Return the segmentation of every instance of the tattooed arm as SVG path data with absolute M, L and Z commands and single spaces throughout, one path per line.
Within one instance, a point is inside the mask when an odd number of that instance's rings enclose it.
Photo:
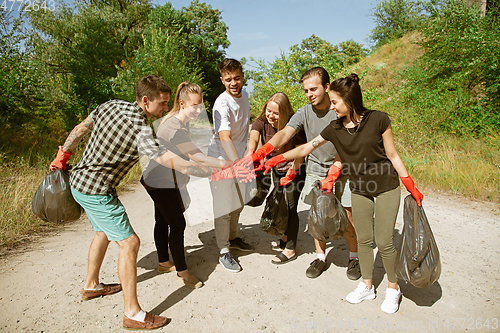
M 321 136 L 322 135 L 318 135 L 317 137 L 303 145 L 299 146 L 294 149 L 284 153 L 283 156 L 286 160 L 291 160 L 301 158 L 306 156 L 313 152 L 315 149 L 321 146 L 328 141 Z
M 85 120 L 76 126 L 74 128 L 69 135 L 66 140 L 63 146 L 59 146 L 58 152 L 55 159 L 51 163 L 49 167 L 52 171 L 58 169 L 65 170 L 67 161 L 73 153 L 73 151 L 85 135 L 93 130 L 93 118 L 89 115 Z
M 74 128 L 68 136 L 63 146 L 63 150 L 67 152 L 73 152 L 73 151 L 84 136 L 92 131 L 94 123 L 92 117 L 89 115 L 84 121 L 74 127 Z

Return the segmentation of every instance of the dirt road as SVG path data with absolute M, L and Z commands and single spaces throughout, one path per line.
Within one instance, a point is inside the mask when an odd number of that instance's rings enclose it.
M 190 271 L 204 282 L 206 286 L 196 290 L 182 286 L 173 273 L 160 275 L 156 273 L 157 259 L 153 237 L 154 218 L 152 201 L 140 184 L 133 185 L 120 198 L 125 206 L 133 226 L 141 241 L 138 262 L 138 287 L 139 301 L 145 310 L 172 318 L 172 322 L 161 330 L 167 332 L 322 332 L 346 331 L 377 332 L 399 331 L 414 332 L 472 331 L 500 332 L 500 208 L 498 204 L 472 201 L 462 197 L 445 195 L 421 189 L 425 196 L 423 204 L 439 247 L 442 264 L 441 279 L 427 290 L 401 284 L 403 298 L 398 312 L 391 315 L 383 313 L 380 309 L 387 283 L 380 256 L 376 255 L 374 281 L 378 295 L 377 299 L 354 305 L 345 302 L 345 297 L 359 282 L 348 280 L 345 274 L 349 253 L 344 238 L 327 245 L 328 269 L 316 279 L 306 278 L 305 271 L 315 256 L 313 239 L 305 230 L 309 207 L 301 202 L 299 206 L 300 227 L 297 251 L 298 259 L 279 267 L 270 262 L 275 253 L 269 244 L 275 238 L 259 230 L 259 222 L 263 207 L 245 207 L 242 213 L 240 235 L 255 246 L 254 252 L 233 252 L 243 268 L 240 273 L 229 273 L 218 264 L 218 254 L 213 227 L 212 199 L 207 179 L 190 182 L 188 186 L 192 201 L 186 215 L 189 224 L 185 233 L 186 260 Z M 87 251 L 94 234 L 85 215 L 78 221 L 66 224 L 56 232 L 0 258 L 0 332 L 122 332 L 123 300 L 122 293 L 87 301 L 81 301 L 81 290 L 86 274 Z M 118 246 L 112 242 L 102 268 L 101 281 L 105 283 L 118 282 L 117 269 Z M 193 140 L 204 150 L 211 131 L 193 130 Z M 399 243 L 402 227 L 402 204 L 395 232 L 395 243 Z
M 463 198 L 427 193 L 423 203 L 439 247 L 443 267 L 440 280 L 426 291 L 406 285 L 401 286 L 404 296 L 398 313 L 389 315 L 380 310 L 387 281 L 385 277 L 380 256 L 376 257 L 374 281 L 379 295 L 375 300 L 353 305 L 347 303 L 344 298 L 359 283 L 346 279 L 345 272 L 348 261 L 348 249 L 343 239 L 327 244 L 329 269 L 316 279 L 307 279 L 305 269 L 315 257 L 312 237 L 304 231 L 309 207 L 301 203 L 299 210 L 301 225 L 298 244 L 298 259 L 282 266 L 269 263 L 274 253 L 269 244 L 275 238 L 260 231 L 258 224 L 263 207 L 246 207 L 242 214 L 240 235 L 256 247 L 252 253 L 234 252 L 243 269 L 240 273 L 230 273 L 219 266 L 211 213 L 211 197 L 207 179 L 189 184 L 192 203 L 186 214 L 189 224 L 185 239 L 188 268 L 206 284 L 203 288 L 195 290 L 182 286 L 172 274 L 158 275 L 155 270 L 157 263 L 152 230 L 154 223 L 152 200 L 138 183 L 120 197 L 142 242 L 138 262 L 138 294 L 143 308 L 172 318 L 171 324 L 161 330 L 171 332 L 278 332 L 389 331 L 397 329 L 412 332 L 483 330 L 500 332 L 500 251 L 498 247 L 500 236 L 500 210 L 498 205 L 467 200 Z M 123 298 L 121 293 L 89 301 L 82 301 L 80 293 L 86 273 L 87 250 L 93 236 L 88 220 L 84 217 L 78 221 L 64 225 L 59 231 L 1 258 L 0 267 L 0 332 L 89 332 L 122 331 Z M 112 243 L 105 259 L 101 278 L 104 283 L 117 282 L 117 245 Z M 394 241 L 399 242 L 402 221 L 400 212 Z

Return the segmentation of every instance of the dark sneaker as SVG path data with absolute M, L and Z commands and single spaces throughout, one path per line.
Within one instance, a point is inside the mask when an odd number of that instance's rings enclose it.
M 253 251 L 254 249 L 255 248 L 251 245 L 243 241 L 240 237 L 237 237 L 232 240 L 229 240 L 230 246 L 229 244 L 229 249 L 237 249 L 243 251 Z
M 317 258 L 312 262 L 311 262 L 310 266 L 306 271 L 306 276 L 309 278 L 315 278 L 319 276 L 322 272 L 326 270 L 327 264 L 327 263 Z
M 236 262 L 231 254 L 232 253 L 226 252 L 228 253 L 222 254 L 219 258 L 219 263 L 227 270 L 233 272 L 237 272 L 241 271 L 241 266 Z
M 358 280 L 361 276 L 360 266 L 359 263 L 359 259 L 350 259 L 346 273 L 347 277 L 352 280 Z

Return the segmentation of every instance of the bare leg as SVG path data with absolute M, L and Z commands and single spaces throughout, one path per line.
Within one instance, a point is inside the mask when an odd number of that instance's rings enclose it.
M 368 288 L 371 289 L 372 287 L 372 279 L 363 279 L 363 281 Z M 398 290 L 398 283 L 396 282 L 394 283 L 388 282 L 388 288 L 392 288 L 393 289 Z
M 100 269 L 106 253 L 108 246 L 110 242 L 104 232 L 97 232 L 90 246 L 88 256 L 88 268 L 85 286 L 86 289 L 92 289 L 96 287 L 99 283 L 99 277 Z
M 188 269 L 185 270 L 176 272 L 178 273 L 177 274 L 181 277 L 186 280 L 190 278 L 191 278 L 195 277 L 188 271 Z
M 165 261 L 167 262 L 160 262 L 159 265 L 165 267 L 170 268 L 176 265 L 170 261 Z
M 121 283 L 124 297 L 125 313 L 127 316 L 132 317 L 138 313 L 141 309 L 137 296 L 137 256 L 140 245 L 140 241 L 137 235 L 135 234 L 125 239 L 117 242 L 120 249 L 118 267 L 118 273 Z
M 388 288 L 392 288 L 393 289 L 398 290 L 399 286 L 398 288 L 398 283 L 396 282 L 394 283 L 388 282 Z
M 321 242 L 316 239 L 314 240 L 315 242 L 316 252 L 319 254 L 325 254 L 326 248 L 326 242 Z
M 346 211 L 348 219 L 348 225 L 344 235 L 345 238 L 350 252 L 357 252 L 357 239 L 355 230 L 353 224 L 352 212 L 352 208 L 350 207 L 344 207 Z

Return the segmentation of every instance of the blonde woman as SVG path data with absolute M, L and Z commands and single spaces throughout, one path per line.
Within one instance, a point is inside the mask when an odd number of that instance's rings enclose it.
M 277 250 L 283 250 L 276 257 L 272 259 L 272 263 L 279 265 L 290 261 L 296 259 L 296 255 L 295 251 L 299 227 L 299 218 L 297 212 L 298 201 L 305 177 L 305 164 L 303 164 L 304 158 L 300 158 L 294 161 L 286 162 L 276 165 L 273 171 L 276 181 L 275 186 L 279 186 L 279 191 L 286 191 L 289 218 L 286 232 L 278 241 L 273 244 L 273 248 Z M 279 92 L 272 95 L 266 102 L 260 115 L 253 123 L 251 129 L 249 143 L 249 148 L 253 153 L 257 148 L 259 142 L 263 145 L 267 143 L 276 133 L 284 128 L 294 113 L 290 102 L 286 94 Z M 301 144 L 306 143 L 304 132 L 295 136 L 282 147 L 274 151 L 273 156 L 277 155 L 292 149 Z
M 199 85 L 187 82 L 183 82 L 178 86 L 172 110 L 163 118 L 157 130 L 157 138 L 162 145 L 186 161 L 191 160 L 202 165 L 202 168 L 196 166 L 184 173 L 175 170 L 175 165 L 169 168 L 158 164 L 152 167 L 148 167 L 148 171 L 143 173 L 142 183 L 153 200 L 155 205 L 155 220 L 154 237 L 159 261 L 158 272 L 163 273 L 177 271 L 177 277 L 186 285 L 193 288 L 200 288 L 204 284 L 188 271 L 185 260 L 184 245 L 184 233 L 186 222 L 183 214 L 189 203 L 189 196 L 186 189 L 189 178 L 189 174 L 204 177 L 208 176 L 204 174 L 198 174 L 196 170 L 201 170 L 205 167 L 217 168 L 216 172 L 228 168 L 233 163 L 206 156 L 190 139 L 189 121 L 197 118 L 203 109 L 203 91 Z M 223 172 L 211 177 L 224 177 Z M 169 247 L 173 258 L 173 263 L 169 256 Z

